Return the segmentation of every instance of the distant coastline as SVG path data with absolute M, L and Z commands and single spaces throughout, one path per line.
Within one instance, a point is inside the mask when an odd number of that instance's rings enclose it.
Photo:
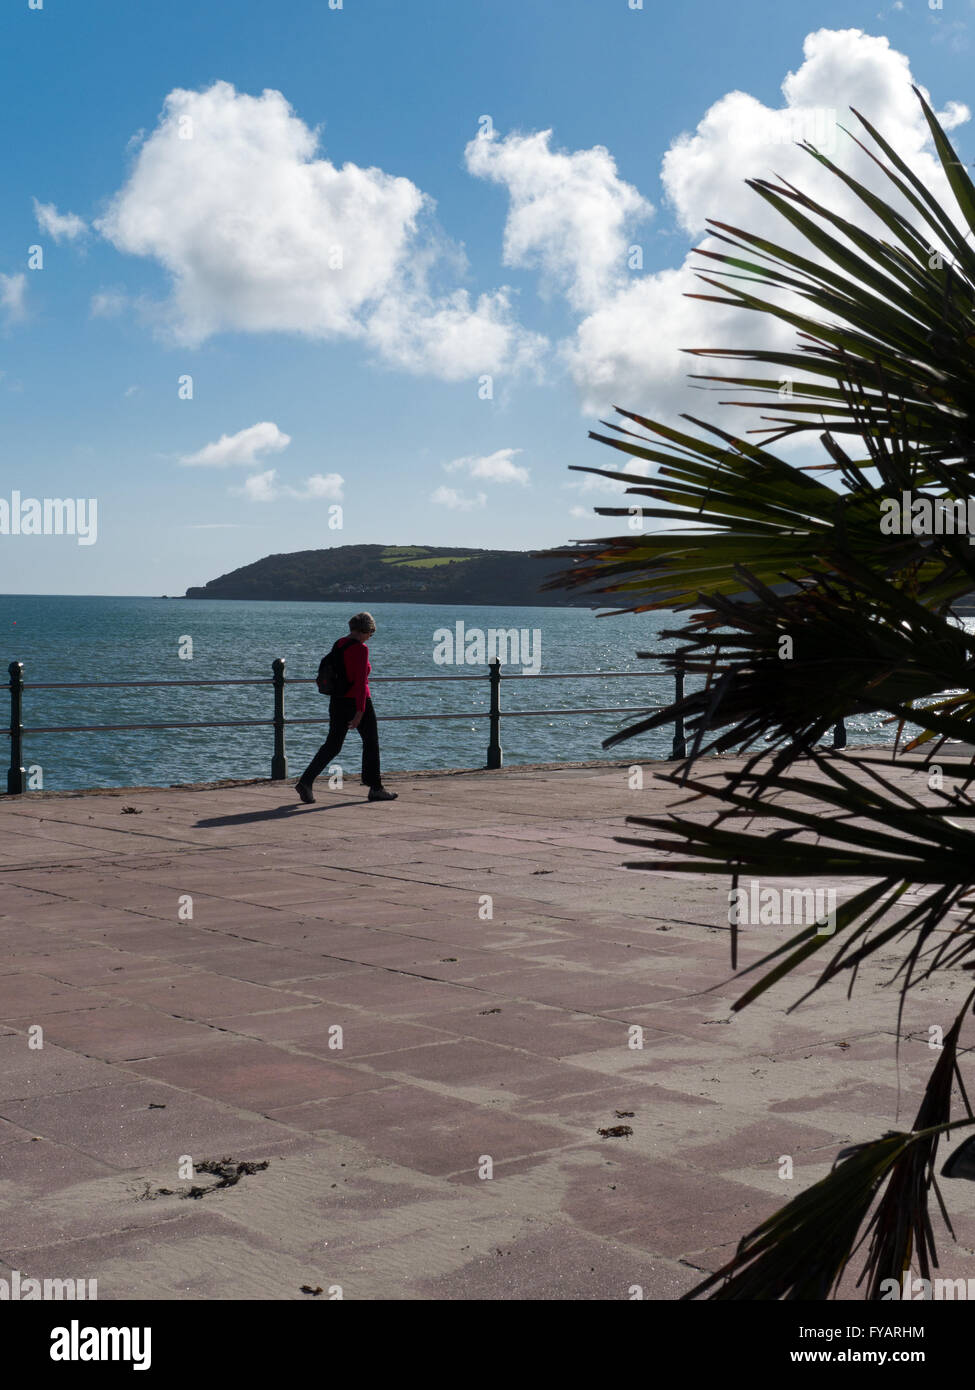
M 593 608 L 606 606 L 595 596 L 574 591 L 542 590 L 542 585 L 565 566 L 565 561 L 536 555 L 531 552 L 416 546 L 353 545 L 272 555 L 186 591 L 186 599 L 204 599 L 376 603 L 412 603 Z

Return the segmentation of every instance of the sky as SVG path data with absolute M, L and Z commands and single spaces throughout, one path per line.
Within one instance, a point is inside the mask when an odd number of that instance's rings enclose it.
M 965 162 L 973 158 L 975 0 L 771 3 L 762 0 L 205 0 L 1 0 L 0 83 L 4 176 L 0 184 L 0 523 L 29 500 L 78 499 L 73 533 L 0 534 L 0 593 L 173 595 L 270 554 L 359 543 L 537 549 L 620 530 L 592 508 L 619 502 L 620 488 L 569 466 L 619 467 L 620 456 L 586 437 L 617 405 L 672 423 L 686 410 L 740 429 L 716 395 L 688 382 L 687 347 L 792 344 L 787 330 L 687 296 L 709 216 L 788 241 L 788 230 L 743 181 L 778 173 L 843 209 L 845 193 L 794 142 L 805 137 L 880 190 L 884 184 L 838 125 L 856 105 L 947 201 L 911 84 L 927 91 Z

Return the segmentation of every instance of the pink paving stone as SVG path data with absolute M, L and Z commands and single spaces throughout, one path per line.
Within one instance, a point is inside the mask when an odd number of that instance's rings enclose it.
M 777 1171 L 781 1156 L 788 1155 L 794 1159 L 801 1154 L 808 1159 L 812 1153 L 822 1150 L 819 1156 L 831 1163 L 840 1144 L 846 1140 L 846 1135 L 838 1135 L 829 1129 L 797 1123 L 782 1123 L 770 1116 L 737 1127 L 725 1141 L 701 1144 L 691 1143 L 682 1148 L 681 1156 L 691 1168 L 704 1170 L 709 1173 L 725 1172 L 748 1167 L 764 1166 L 771 1172 Z
M 110 1084 L 29 1100 L 4 1102 L 3 1116 L 33 1133 L 122 1170 L 160 1161 L 172 1165 L 174 1176 L 179 1155 L 218 1157 L 246 1144 L 266 1144 L 270 1150 L 282 1135 L 281 1127 L 256 1115 L 248 1115 L 162 1083 L 134 1078 L 129 1071 L 118 1072 Z
M 282 913 L 269 914 L 261 921 L 250 924 L 247 929 L 250 936 L 260 941 L 308 952 L 319 952 L 327 959 L 345 959 L 355 963 L 359 946 L 378 938 L 385 941 L 387 933 L 383 929 L 332 923 L 310 916 L 298 919 Z
M 561 1131 L 545 1123 L 513 1119 L 500 1112 L 408 1085 L 390 1085 L 381 1090 L 352 1095 L 336 1100 L 268 1111 L 269 1115 L 283 1123 L 317 1133 L 332 1131 L 362 1141 L 378 1156 L 425 1174 L 444 1175 L 459 1171 L 476 1172 L 481 1153 L 490 1153 L 495 1162 L 536 1155 L 563 1146 L 567 1139 Z
M 651 1163 L 634 1156 L 610 1154 L 602 1167 L 579 1170 L 572 1176 L 563 1209 L 577 1225 L 594 1234 L 620 1237 L 664 1256 L 677 1256 L 692 1243 L 700 1246 L 702 1234 L 713 1235 L 715 1245 L 735 1231 L 742 1235 L 772 1214 L 783 1203 L 748 1187 L 698 1171 L 689 1171 L 682 1163 L 657 1159 Z
M 133 1064 L 140 1073 L 174 1083 L 205 1096 L 263 1113 L 321 1098 L 377 1089 L 385 1084 L 384 1078 L 357 1070 L 341 1061 L 342 1054 L 337 1052 L 327 1059 L 289 1051 L 283 1047 L 260 1042 L 236 1041 L 223 1045 Z
M 0 1144 L 5 1144 L 30 1139 L 32 1136 L 20 1127 L 6 1120 L 0 1119 Z
M 445 1009 L 463 1004 L 478 996 L 478 991 L 391 970 L 363 968 L 359 971 L 302 982 L 302 991 L 335 1006 L 349 1005 L 376 1013 L 381 1017 L 409 1016 L 439 1007 Z
M 92 1057 L 121 1062 L 189 1050 L 203 1042 L 225 1044 L 231 1035 L 202 1025 L 139 1006 L 111 1004 L 107 1006 L 78 1013 L 61 1013 L 52 1015 L 45 1025 L 47 1039 L 63 1047 L 74 1049 Z
M 20 1142 L 0 1145 L 0 1193 L 6 1191 L 5 1184 L 17 1184 L 22 1200 L 24 1196 L 35 1197 L 115 1173 L 114 1168 L 71 1147 L 55 1143 L 43 1138 L 27 1137 Z M 5 1243 L 9 1236 L 9 1225 L 0 1206 L 0 1243 Z
M 185 1202 L 179 1215 L 151 1226 L 122 1230 L 45 1246 L 33 1242 L 3 1251 L 7 1262 L 27 1276 L 42 1279 L 71 1277 L 97 1280 L 98 1303 L 131 1300 L 195 1298 L 268 1298 L 266 1243 L 249 1237 L 241 1228 L 214 1211 L 201 1210 L 198 1202 Z M 214 1269 L 212 1259 L 206 1273 L 200 1268 L 207 1266 L 206 1258 L 192 1253 L 197 1241 L 205 1251 L 220 1241 L 224 1264 Z M 294 1262 L 288 1289 L 300 1287 L 301 1273 L 309 1266 Z M 180 1258 L 181 1247 L 188 1252 L 184 1260 Z
M 75 1010 L 81 1007 L 94 1007 L 111 1001 L 104 993 L 72 987 L 35 973 L 24 972 L 14 975 L 0 976 L 0 1018 L 9 1023 L 25 1019 L 33 1022 L 35 1014 Z
M 171 1014 L 206 1022 L 218 1020 L 221 1015 L 247 1011 L 265 1011 L 292 1006 L 309 1001 L 300 994 L 244 982 L 211 972 L 197 971 L 173 979 L 130 985 L 115 981 L 105 987 L 113 993 L 134 1003 L 146 1004 Z
M 512 1297 L 511 1289 L 518 1288 L 524 1298 L 533 1301 L 633 1300 L 633 1286 L 639 1286 L 644 1300 L 678 1299 L 701 1279 L 698 1273 L 675 1261 L 648 1257 L 622 1242 L 601 1239 L 557 1228 L 531 1233 L 520 1240 L 503 1242 L 485 1255 L 475 1255 L 448 1276 L 423 1280 L 417 1289 L 418 1297 L 440 1301 L 465 1300 L 502 1300 Z
M 460 1035 L 476 1037 L 492 1042 L 518 1048 L 546 1057 L 565 1057 L 594 1050 L 600 1047 L 626 1045 L 626 1025 L 621 1022 L 554 1006 L 519 1001 L 502 1003 L 496 1011 L 488 1012 L 470 1006 L 445 1013 L 431 1013 L 422 1016 L 422 1022 L 428 1026 L 448 1030 Z
M 681 1136 L 673 1129 L 673 1122 L 656 1121 L 655 1102 L 676 1103 L 693 1108 L 694 1114 L 688 1118 L 687 1127 L 702 1115 L 705 1107 L 713 1103 L 698 1097 L 686 1096 L 655 1085 L 645 1077 L 628 1077 L 619 1081 L 602 1073 L 600 1085 L 579 1094 L 552 1096 L 549 1087 L 536 1085 L 525 1088 L 525 1093 L 514 1098 L 509 1108 L 513 1114 L 543 1118 L 556 1115 L 561 1123 L 571 1126 L 588 1141 L 600 1129 L 622 1124 L 646 1126 L 647 1120 L 657 1128 L 666 1129 L 667 1143 Z
M 129 914 L 125 922 L 102 927 L 94 924 L 77 930 L 76 939 L 122 951 L 128 951 L 153 958 L 167 959 L 177 957 L 193 944 L 203 948 L 222 940 L 229 940 L 237 945 L 238 937 L 229 938 L 219 931 L 206 929 L 200 922 L 176 923 Z
M 605 1077 L 601 1074 L 566 1065 L 556 1066 L 547 1059 L 539 1060 L 517 1050 L 465 1039 L 371 1055 L 368 1059 L 369 1068 L 384 1076 L 396 1074 L 456 1087 L 479 1087 L 488 1092 L 505 1092 L 516 1095 L 535 1094 L 539 1085 L 545 1083 L 549 1097 L 605 1088 Z
M 237 1034 L 250 1034 L 264 1041 L 298 1043 L 303 1050 L 333 1056 L 338 1052 L 340 1059 L 357 1060 L 375 1053 L 446 1040 L 452 1036 L 449 1032 L 400 1019 L 385 1022 L 362 1013 L 320 1004 L 267 1014 L 231 1016 L 222 1020 L 223 1027 Z M 342 1028 L 342 1049 L 328 1046 L 335 1035 L 329 1032 L 336 1024 Z
M 113 974 L 120 974 L 127 980 L 139 981 L 165 976 L 171 968 L 165 960 L 100 946 L 77 946 L 70 944 L 63 944 L 56 948 L 24 958 L 19 961 L 21 969 L 36 973 L 56 982 L 78 987 L 101 984 Z
M 0 1113 L 7 1114 L 2 1104 L 18 1099 L 59 1093 L 107 1083 L 115 1078 L 112 1070 L 99 1061 L 61 1048 L 47 1040 L 41 1048 L 30 1046 L 30 1037 L 25 1026 L 24 1032 L 0 1035 Z
M 810 1123 L 817 1123 L 817 1111 L 843 1111 L 854 1114 L 894 1120 L 900 1111 L 901 1119 L 913 1117 L 921 1100 L 922 1088 L 917 1090 L 906 1084 L 899 1090 L 894 1086 L 852 1082 L 852 1084 L 840 1083 L 823 1093 L 774 1102 L 769 1105 L 769 1114 L 775 1117 L 805 1119 Z
M 355 963 L 329 956 L 323 953 L 255 944 L 228 944 L 209 945 L 202 949 L 192 949 L 172 958 L 187 966 L 216 972 L 250 983 L 272 984 L 278 981 L 298 980 L 304 977 L 338 974 L 355 968 Z
M 563 969 L 548 967 L 487 974 L 482 977 L 473 977 L 472 982 L 501 995 L 507 995 L 512 999 L 520 999 L 597 1012 L 617 1010 L 628 1005 L 635 1007 L 660 999 L 671 998 L 676 991 L 640 976 L 597 974 L 583 970 Z

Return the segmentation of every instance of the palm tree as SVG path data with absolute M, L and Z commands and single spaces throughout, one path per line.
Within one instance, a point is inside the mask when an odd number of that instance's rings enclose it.
M 863 205 L 855 222 L 814 201 L 790 183 L 749 180 L 750 187 L 800 234 L 805 255 L 723 222 L 709 224 L 720 249 L 700 249 L 708 292 L 696 296 L 781 320 L 796 329 L 796 351 L 696 349 L 696 357 L 748 363 L 752 375 L 698 377 L 741 392 L 731 404 L 749 410 L 775 399 L 750 439 L 689 416 L 686 431 L 616 408 L 621 421 L 590 437 L 654 467 L 645 477 L 598 467 L 581 469 L 624 483 L 642 516 L 668 522 L 675 530 L 612 537 L 548 552 L 569 562 L 550 587 L 576 587 L 611 596 L 619 611 L 674 610 L 689 617 L 662 636 L 682 643 L 663 659 L 700 677 L 699 688 L 605 740 L 608 747 L 682 716 L 693 739 L 688 759 L 664 780 L 720 803 L 711 823 L 671 814 L 628 819 L 641 830 L 621 843 L 680 856 L 667 869 L 731 877 L 769 873 L 801 879 L 870 880 L 842 904 L 830 935 L 810 924 L 752 968 L 761 973 L 734 1006 L 740 1010 L 814 954 L 823 964 L 810 993 L 842 975 L 853 984 L 859 965 L 894 941 L 901 950 L 898 1025 L 908 991 L 937 971 L 975 969 L 975 935 L 965 898 L 975 890 L 974 765 L 955 758 L 920 797 L 889 776 L 889 755 L 823 753 L 815 744 L 840 718 L 881 710 L 897 725 L 896 764 L 924 770 L 947 739 L 975 742 L 975 639 L 955 619 L 952 607 L 975 588 L 975 552 L 966 533 L 970 499 L 975 509 L 975 188 L 929 105 L 915 88 L 958 210 L 950 215 L 863 115 L 855 141 L 889 180 L 905 215 L 805 142 L 802 147 Z M 839 1155 L 831 1173 L 742 1239 L 734 1259 L 691 1293 L 719 1298 L 824 1298 L 834 1292 L 857 1244 L 868 1237 L 867 1298 L 916 1264 L 924 1277 L 936 1256 L 927 1208 L 932 1190 L 948 1216 L 934 1173 L 939 1144 L 948 1131 L 975 1125 L 959 1069 L 958 1040 L 975 995 L 961 975 L 963 1002 L 934 1068 L 911 1131 L 887 1134 Z M 802 468 L 773 452 L 776 441 L 812 432 L 819 436 L 823 462 Z M 903 523 L 904 493 L 915 503 L 967 524 L 954 530 Z M 748 754 L 737 770 L 703 779 L 696 765 L 704 753 L 732 751 Z M 941 1169 L 948 1177 L 975 1173 L 975 1135 Z M 757 815 L 779 822 L 773 834 L 742 828 Z M 632 515 L 632 505 L 596 508 L 602 516 Z M 958 1082 L 964 1113 L 953 1117 L 953 1083 Z M 658 858 L 628 864 L 650 872 L 662 866 Z

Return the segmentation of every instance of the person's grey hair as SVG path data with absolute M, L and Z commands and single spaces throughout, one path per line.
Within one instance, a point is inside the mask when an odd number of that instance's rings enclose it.
M 351 631 L 355 631 L 367 633 L 372 633 L 376 631 L 376 624 L 374 618 L 370 613 L 364 611 L 354 615 L 349 621 L 349 627 Z

